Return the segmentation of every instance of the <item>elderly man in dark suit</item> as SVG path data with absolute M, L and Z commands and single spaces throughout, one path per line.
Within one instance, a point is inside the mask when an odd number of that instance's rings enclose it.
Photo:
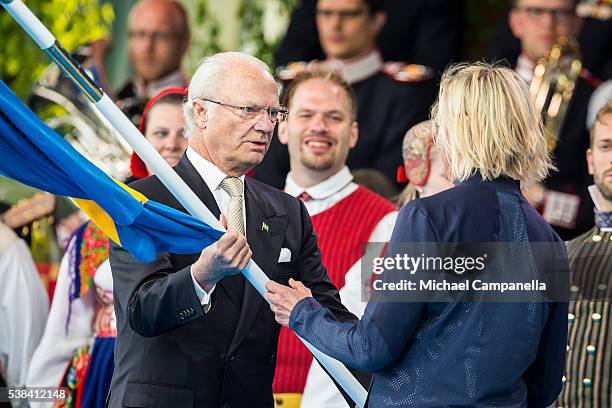
M 322 264 L 316 238 L 307 211 L 300 200 L 244 176 L 246 172 L 261 161 L 266 153 L 276 124 L 285 118 L 286 112 L 279 104 L 278 88 L 266 65 L 256 58 L 240 53 L 221 53 L 205 59 L 192 78 L 185 110 L 189 147 L 175 170 L 228 229 L 218 242 L 198 254 L 184 255 L 164 253 L 151 263 L 141 265 L 120 247 L 112 246 L 110 259 L 112 268 L 118 333 L 115 360 L 116 366 L 109 399 L 109 406 L 148 407 L 273 407 L 272 382 L 274 374 L 279 327 L 265 301 L 239 272 L 252 257 L 270 278 L 286 284 L 290 278 L 299 279 L 310 287 L 315 297 L 342 321 L 355 319 L 341 304 L 336 288 L 332 285 Z M 151 199 L 185 211 L 156 177 L 152 176 L 131 185 Z

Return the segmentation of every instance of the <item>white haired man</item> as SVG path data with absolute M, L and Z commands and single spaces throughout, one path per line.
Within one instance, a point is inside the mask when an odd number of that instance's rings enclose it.
M 228 231 L 218 242 L 199 253 L 190 255 L 162 254 L 152 263 L 140 264 L 121 248 L 111 245 L 110 260 L 113 274 L 117 331 L 114 374 L 109 401 L 110 407 L 127 406 L 165 407 L 169 406 L 226 407 L 273 407 L 272 384 L 275 368 L 279 327 L 265 301 L 240 273 L 252 257 L 271 279 L 287 284 L 290 278 L 304 280 L 318 299 L 340 320 L 356 319 L 340 302 L 337 290 L 331 283 L 324 267 L 307 210 L 300 200 L 244 176 L 246 172 L 261 161 L 266 153 L 276 124 L 287 116 L 279 104 L 278 87 L 267 66 L 259 60 L 246 54 L 232 52 L 218 54 L 203 60 L 192 79 L 184 109 L 189 146 L 175 170 L 223 224 L 227 220 Z M 184 210 L 155 176 L 133 183 L 133 187 L 151 199 Z

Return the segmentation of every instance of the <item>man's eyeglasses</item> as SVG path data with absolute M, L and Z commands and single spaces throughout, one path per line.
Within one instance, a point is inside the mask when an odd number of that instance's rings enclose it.
M 136 31 L 128 31 L 128 38 L 132 40 L 141 41 L 145 39 L 150 37 L 153 42 L 170 42 L 177 39 L 183 35 L 176 33 L 172 32 L 168 32 L 154 31 L 150 32 L 142 30 Z
M 367 11 L 363 8 L 357 8 L 355 9 L 338 10 L 324 9 L 317 9 L 316 12 L 317 17 L 324 18 L 330 18 L 334 16 L 338 16 L 340 20 L 352 19 L 363 15 Z
M 201 99 L 205 101 L 223 106 L 241 111 L 241 116 L 246 120 L 259 120 L 262 116 L 264 112 L 267 112 L 270 122 L 274 124 L 285 121 L 289 111 L 283 107 L 276 108 L 271 106 L 267 108 L 255 106 L 238 106 L 220 102 L 218 101 L 207 99 Z
M 534 20 L 538 20 L 542 19 L 546 15 L 550 15 L 554 20 L 559 21 L 566 22 L 570 19 L 575 15 L 575 11 L 571 8 L 553 8 L 531 7 L 525 6 L 527 7 L 517 7 L 518 10 L 525 12 L 528 16 Z

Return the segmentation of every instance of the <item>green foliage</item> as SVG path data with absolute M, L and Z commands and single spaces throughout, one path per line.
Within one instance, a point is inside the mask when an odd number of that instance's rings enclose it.
M 236 48 L 256 56 L 272 66 L 273 56 L 284 32 L 284 22 L 288 22 L 288 16 L 299 0 L 239 0 L 237 12 L 235 17 L 240 28 L 238 43 Z M 202 57 L 226 50 L 221 43 L 222 32 L 228 30 L 227 26 L 221 24 L 211 10 L 221 0 L 181 0 L 188 10 L 191 17 L 192 36 L 190 48 L 182 64 L 187 73 L 193 73 Z M 275 32 L 265 20 L 270 18 L 274 19 Z M 279 31 L 279 27 L 283 29 Z
M 266 7 L 273 11 L 278 18 L 287 18 L 290 13 L 297 4 L 297 0 L 243 0 L 239 9 L 239 18 L 242 26 L 240 38 L 240 43 L 245 50 L 261 59 L 270 66 L 273 66 L 274 60 L 274 54 L 282 39 L 282 35 L 278 33 L 271 34 L 266 32 L 265 15 Z
M 114 13 L 111 3 L 100 5 L 98 0 L 28 0 L 26 4 L 67 50 L 71 52 L 79 46 L 108 35 L 114 17 Z M 11 88 L 22 98 L 26 98 L 34 85 L 50 61 L 46 55 L 4 9 L 0 13 L 0 35 L 3 45 L 0 49 L 0 78 L 8 82 Z
M 210 14 L 208 0 L 184 0 L 183 5 L 189 10 L 191 33 L 191 41 L 190 48 L 183 62 L 183 66 L 189 74 L 193 73 L 201 60 L 204 56 L 214 54 L 222 51 L 219 39 L 221 28 L 219 21 Z

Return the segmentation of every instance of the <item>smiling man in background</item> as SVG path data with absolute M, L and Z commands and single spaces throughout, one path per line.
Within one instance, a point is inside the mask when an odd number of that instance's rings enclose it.
M 320 68 L 304 71 L 297 75 L 286 90 L 284 101 L 290 112 L 287 121 L 279 125 L 279 140 L 288 147 L 291 169 L 286 179 L 285 192 L 302 200 L 311 218 L 321 252 L 323 262 L 334 285 L 339 288 L 343 304 L 354 314 L 362 316 L 366 303 L 362 301 L 361 258 L 367 242 L 385 242 L 389 240 L 397 217 L 397 206 L 355 183 L 346 163 L 349 152 L 358 142 L 359 132 L 356 120 L 357 102 L 355 94 L 350 86 L 340 75 L 329 69 Z M 282 328 L 279 343 L 274 389 L 278 407 L 297 408 L 302 394 L 301 406 L 326 408 L 346 406 L 346 402 L 331 381 L 301 342 L 288 328 Z

